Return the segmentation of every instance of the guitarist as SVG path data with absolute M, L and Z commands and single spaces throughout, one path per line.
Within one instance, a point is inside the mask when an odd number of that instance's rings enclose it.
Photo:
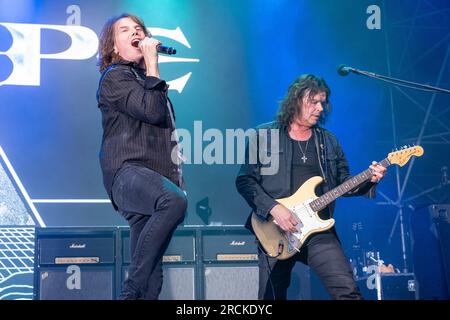
M 278 112 L 276 121 L 257 127 L 261 138 L 261 128 L 264 133 L 268 149 L 276 145 L 280 148 L 271 155 L 278 154 L 279 167 L 277 172 L 268 174 L 263 171 L 264 165 L 259 157 L 254 165 L 249 161 L 252 153 L 259 155 L 261 143 L 246 145 L 246 161 L 241 167 L 236 182 L 237 189 L 257 215 L 266 219 L 271 215 L 282 230 L 289 232 L 296 232 L 294 227 L 298 222 L 287 208 L 274 199 L 291 196 L 305 181 L 314 176 L 321 176 L 325 181 L 315 190 L 319 196 L 351 178 L 347 161 L 338 140 L 332 133 L 318 125 L 324 123 L 330 111 L 329 97 L 330 90 L 324 79 L 308 74 L 301 76 L 291 84 Z M 307 240 L 298 253 L 285 260 L 279 260 L 266 254 L 263 248 L 259 245 L 259 299 L 269 300 L 276 299 L 286 299 L 292 269 L 297 261 L 306 264 L 315 271 L 333 299 L 363 299 L 353 278 L 351 267 L 343 252 L 334 227 L 329 230 L 313 234 Z M 370 180 L 345 195 L 354 196 L 364 195 L 370 198 L 375 198 L 375 185 L 386 175 L 386 169 L 374 161 L 370 167 L 373 173 Z M 318 214 L 323 220 L 333 216 L 334 202 Z M 271 141 L 272 130 L 278 130 L 277 141 Z M 250 216 L 245 226 L 252 230 Z

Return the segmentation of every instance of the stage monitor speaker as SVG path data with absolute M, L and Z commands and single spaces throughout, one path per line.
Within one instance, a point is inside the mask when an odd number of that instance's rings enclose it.
M 366 277 L 363 277 L 358 280 L 358 286 L 365 300 L 414 300 L 418 299 L 418 287 L 413 273 L 383 273 L 379 275 L 380 279 L 380 286 L 377 288 L 376 274 L 374 273 Z
M 163 284 L 159 298 L 161 300 L 192 300 L 196 299 L 196 288 L 195 275 L 196 271 L 195 260 L 195 244 L 196 236 L 195 229 L 179 227 L 175 232 L 163 257 Z M 121 233 L 122 261 L 122 273 L 121 284 L 128 276 L 128 268 L 130 261 L 130 233 L 129 228 L 121 228 L 120 235 Z M 120 292 L 121 283 L 117 291 Z
M 257 250 L 254 236 L 246 228 L 239 226 L 224 226 L 222 227 L 207 227 L 203 228 L 201 238 L 202 242 L 203 272 L 203 289 L 204 299 L 209 300 L 256 300 L 258 297 L 258 286 L 259 280 Z
M 115 258 L 116 228 L 36 228 L 35 235 L 35 251 L 34 298 L 42 300 L 109 300 L 115 298 L 116 288 L 116 271 Z

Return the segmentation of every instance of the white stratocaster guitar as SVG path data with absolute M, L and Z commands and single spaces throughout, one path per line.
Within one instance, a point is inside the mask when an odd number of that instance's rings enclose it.
M 339 197 L 357 187 L 371 178 L 372 174 L 371 170 L 367 169 L 319 197 L 316 196 L 314 190 L 323 180 L 321 177 L 317 176 L 308 179 L 292 196 L 276 200 L 290 210 L 298 222 L 296 226 L 296 232 L 285 232 L 277 225 L 272 216 L 266 220 L 253 213 L 251 221 L 253 229 L 262 246 L 269 256 L 282 260 L 292 257 L 295 253 L 299 252 L 306 239 L 312 234 L 332 228 L 335 222 L 332 218 L 324 220 L 319 217 L 318 213 Z M 379 162 L 380 165 L 387 167 L 392 164 L 396 164 L 403 167 L 413 155 L 419 157 L 424 153 L 422 146 L 414 146 L 389 153 L 386 159 Z

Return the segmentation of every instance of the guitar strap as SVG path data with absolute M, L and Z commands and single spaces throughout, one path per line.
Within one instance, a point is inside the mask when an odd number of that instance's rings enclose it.
M 319 127 L 316 128 L 316 129 L 318 140 L 318 145 L 319 161 L 324 173 L 324 181 L 327 182 L 328 172 L 328 168 L 326 164 L 326 146 L 324 138 L 323 130 Z

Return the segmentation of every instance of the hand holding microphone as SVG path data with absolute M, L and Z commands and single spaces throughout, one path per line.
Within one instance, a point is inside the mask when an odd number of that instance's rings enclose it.
M 158 59 L 158 55 L 157 48 L 161 43 L 160 41 L 154 38 L 145 37 L 145 38 L 141 40 L 137 40 L 133 41 L 132 45 L 139 48 L 144 56 L 144 60 L 148 63 L 156 62 L 157 64 Z
M 132 45 L 139 48 L 142 52 L 145 63 L 146 73 L 147 76 L 151 76 L 159 78 L 160 74 L 158 64 L 158 54 L 157 47 L 161 45 L 161 42 L 154 38 L 146 37 L 141 40 L 136 39 L 136 40 L 132 42 Z
M 159 78 L 160 76 L 158 64 L 158 52 L 162 53 L 171 54 L 175 54 L 176 50 L 170 47 L 162 46 L 160 41 L 152 37 L 146 37 L 142 40 L 136 39 L 132 41 L 132 46 L 137 47 L 141 50 L 145 62 L 146 70 L 146 76 L 153 76 Z

